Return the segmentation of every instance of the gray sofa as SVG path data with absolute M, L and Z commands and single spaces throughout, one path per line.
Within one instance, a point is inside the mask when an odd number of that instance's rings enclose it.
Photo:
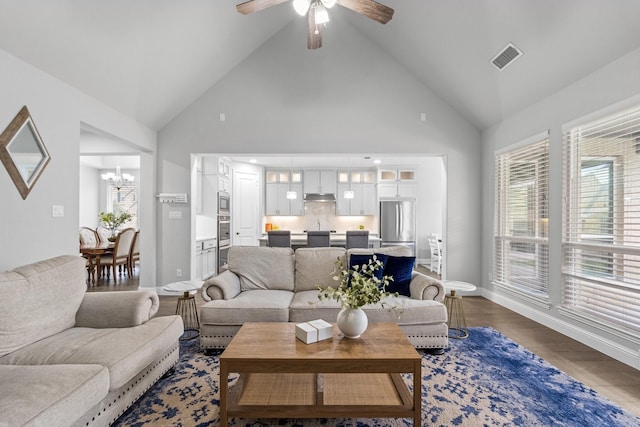
M 61 256 L 0 273 L 0 400 L 0 426 L 107 426 L 116 419 L 152 385 L 177 362 L 179 353 L 179 338 L 184 331 L 180 316 L 152 317 L 157 311 L 159 303 L 157 293 L 150 291 L 132 291 L 97 293 L 86 293 L 86 264 L 84 258 L 73 256 Z
M 338 302 L 331 300 L 318 301 L 318 286 L 337 286 L 338 282 L 333 280 L 336 259 L 341 257 L 345 266 L 351 254 L 363 254 L 382 253 L 395 256 L 410 256 L 411 250 L 402 246 L 374 249 L 314 248 L 299 248 L 295 252 L 289 248 L 239 246 L 230 248 L 228 256 L 228 270 L 206 281 L 201 290 L 203 299 L 207 301 L 200 309 L 200 335 L 201 347 L 206 350 L 225 348 L 244 322 L 304 322 L 316 319 L 335 322 L 341 308 Z M 441 283 L 437 280 L 420 273 L 413 271 L 410 284 L 410 296 L 389 297 L 384 301 L 387 308 L 376 305 L 363 306 L 370 322 L 397 322 L 415 348 L 439 350 L 448 347 L 447 311 L 443 303 L 445 292 Z M 396 307 L 393 311 L 388 307 Z

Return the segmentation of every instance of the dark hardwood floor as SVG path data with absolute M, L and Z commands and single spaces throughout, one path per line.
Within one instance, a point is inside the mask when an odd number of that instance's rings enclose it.
M 566 373 L 592 388 L 602 395 L 635 415 L 640 416 L 640 371 L 605 355 L 593 349 L 482 297 L 476 296 L 463 296 L 463 302 L 468 326 L 489 326 L 497 330 Z M 133 277 L 122 276 L 119 281 L 101 279 L 94 285 L 88 286 L 88 291 L 94 292 L 107 291 L 136 290 L 139 284 L 137 275 L 134 271 Z M 159 316 L 174 314 L 178 295 L 174 296 L 160 296 Z M 204 302 L 198 292 L 196 300 L 199 307 Z

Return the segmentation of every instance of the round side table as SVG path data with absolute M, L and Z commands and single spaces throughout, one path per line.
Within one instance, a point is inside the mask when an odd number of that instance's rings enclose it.
M 195 294 L 202 286 L 202 281 L 186 281 L 184 282 L 177 282 L 166 285 L 162 289 L 168 292 L 181 292 L 184 294 L 178 298 L 176 309 L 176 314 L 182 317 L 184 325 L 184 335 L 179 339 L 183 341 L 198 338 L 200 325 L 195 298 Z
M 463 305 L 462 296 L 458 295 L 458 291 L 476 291 L 476 286 L 470 283 L 465 282 L 444 280 L 442 283 L 448 293 L 445 296 L 445 304 L 448 315 L 449 338 L 462 339 L 468 338 L 469 334 Z

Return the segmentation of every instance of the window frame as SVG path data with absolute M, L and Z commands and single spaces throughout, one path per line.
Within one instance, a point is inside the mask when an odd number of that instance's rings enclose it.
M 493 284 L 505 291 L 545 307 L 549 307 L 549 261 L 548 257 L 549 243 L 548 232 L 549 196 L 549 131 L 545 131 L 495 152 L 494 174 L 495 208 Z M 527 224 L 524 235 L 518 236 L 509 225 L 517 215 L 517 210 L 525 212 L 522 218 Z M 513 201 L 511 191 L 519 185 L 532 186 L 534 194 L 530 194 L 531 188 L 524 191 L 524 205 Z M 513 179 L 528 178 L 521 168 L 512 168 L 516 164 L 529 164 L 534 165 L 531 183 L 518 183 Z M 532 274 L 517 277 L 518 264 L 525 265 L 533 261 Z M 526 268 L 520 269 L 520 274 L 527 273 Z M 517 247 L 528 249 L 518 252 Z M 525 253 L 533 255 L 526 257 Z
M 640 343 L 640 233 L 633 220 L 640 221 L 640 203 L 630 202 L 640 190 L 640 161 L 636 160 L 640 153 L 640 118 L 640 105 L 617 112 L 609 111 L 596 116 L 592 115 L 582 122 L 563 126 L 563 196 L 562 253 L 562 299 L 559 312 L 568 317 L 611 334 Z M 592 223 L 585 219 L 585 199 L 589 200 L 589 191 L 596 193 L 598 184 L 584 185 L 584 165 L 588 162 L 610 163 L 609 181 L 609 216 L 604 221 L 605 225 L 602 229 L 610 228 L 610 237 L 604 238 L 607 234 L 585 233 L 584 230 L 598 230 Z M 610 267 L 593 267 L 599 263 Z

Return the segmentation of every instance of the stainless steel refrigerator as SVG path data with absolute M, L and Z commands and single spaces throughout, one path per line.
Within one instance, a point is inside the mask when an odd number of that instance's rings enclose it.
M 414 256 L 416 252 L 415 249 L 416 238 L 415 227 L 415 201 L 407 199 L 399 199 L 397 200 L 382 200 L 380 203 L 380 237 L 382 241 L 382 246 L 389 246 L 402 245 L 409 246 L 412 250 Z

